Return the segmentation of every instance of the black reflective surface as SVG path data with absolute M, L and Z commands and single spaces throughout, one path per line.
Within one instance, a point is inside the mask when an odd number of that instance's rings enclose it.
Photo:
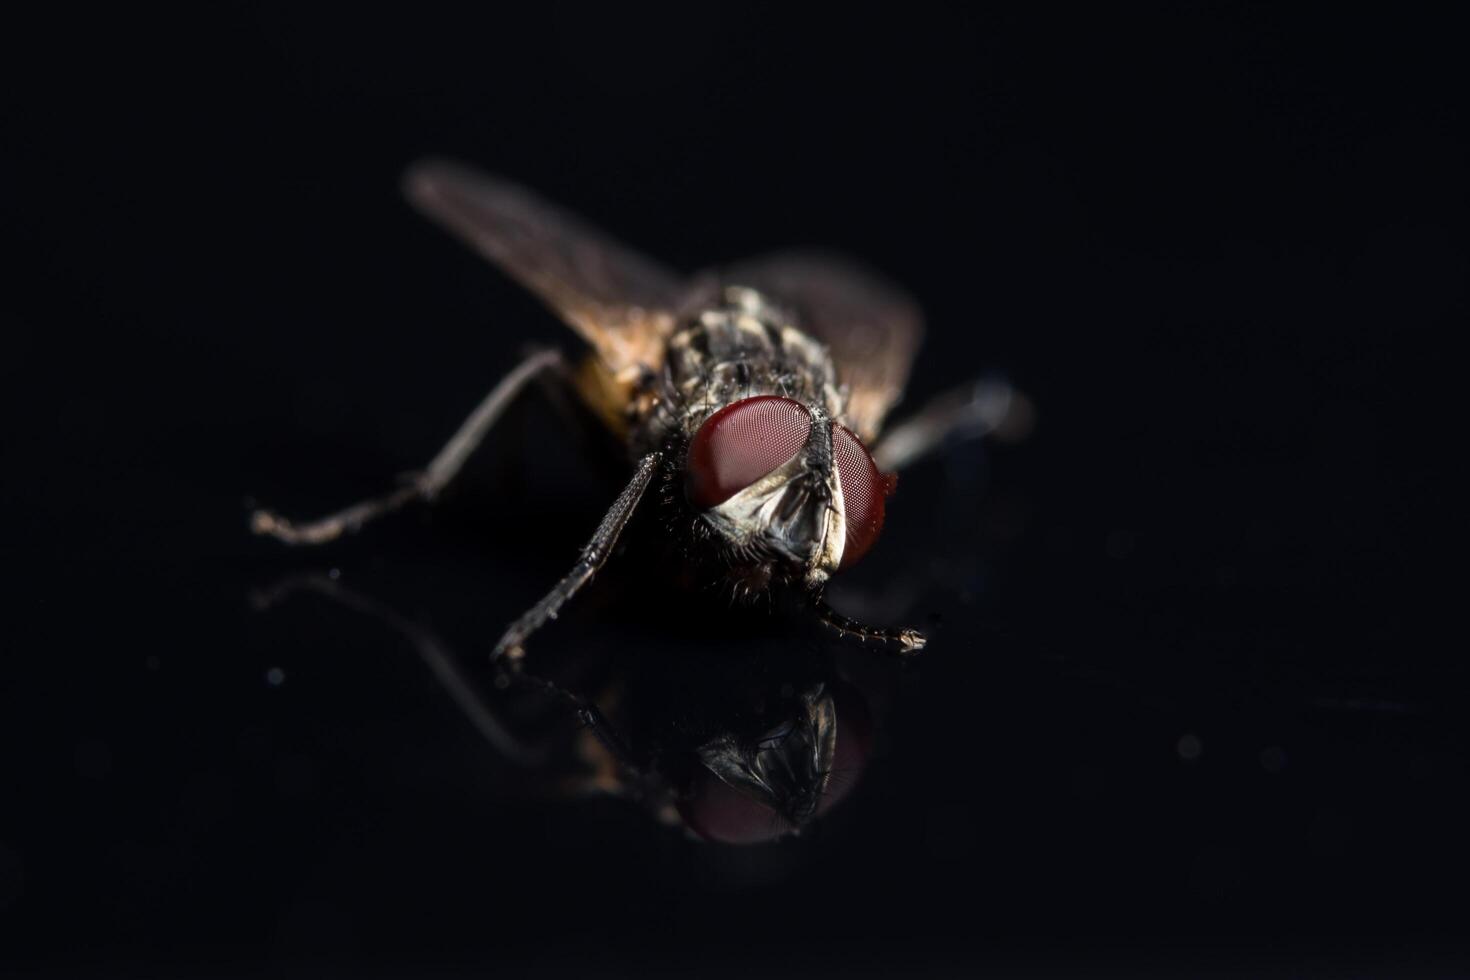
M 0 687 L 0 967 L 55 972 L 379 972 L 685 967 L 725 973 L 1054 972 L 1453 974 L 1464 950 L 1466 724 L 1453 530 L 1457 371 L 1447 338 L 1464 317 L 1463 158 L 1446 31 L 1427 25 L 1210 11 L 841 19 L 718 7 L 655 24 L 558 7 L 423 19 L 230 10 L 206 17 L 25 22 L 7 38 L 5 229 L 22 253 L 4 288 L 6 680 Z M 694 842 L 629 800 L 568 798 L 563 779 L 522 772 L 476 733 L 402 634 L 321 595 L 295 595 L 263 612 L 252 599 L 293 573 L 323 572 L 433 632 L 472 673 L 503 627 L 563 571 L 621 484 L 543 399 L 527 399 L 447 499 L 317 555 L 250 539 L 249 500 L 308 515 L 372 492 L 427 458 L 528 342 L 575 343 L 535 302 L 400 203 L 397 175 L 423 153 L 448 153 L 521 179 L 658 257 L 689 269 L 790 244 L 823 244 L 858 255 L 917 294 L 931 322 L 908 404 L 986 370 L 1001 370 L 1036 400 L 1039 427 L 1017 447 L 958 446 L 904 476 L 879 546 L 832 591 L 841 608 L 930 627 L 931 647 L 906 670 L 803 626 L 688 599 L 655 560 L 616 564 L 538 642 L 576 680 L 618 664 L 678 665 L 639 686 L 659 712 L 729 666 L 722 648 L 791 646 L 797 673 L 830 671 L 863 694 L 872 748 L 847 796 L 797 840 L 744 848 Z M 527 712 L 524 723 L 554 736 L 566 721 Z

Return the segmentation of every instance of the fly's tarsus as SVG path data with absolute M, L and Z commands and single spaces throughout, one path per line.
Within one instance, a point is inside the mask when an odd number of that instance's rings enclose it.
M 861 623 L 835 611 L 820 598 L 815 598 L 813 606 L 819 619 L 826 625 L 841 635 L 854 637 L 864 642 L 872 640 L 886 644 L 897 655 L 907 657 L 916 654 L 927 645 L 927 637 L 917 629 L 877 627 Z

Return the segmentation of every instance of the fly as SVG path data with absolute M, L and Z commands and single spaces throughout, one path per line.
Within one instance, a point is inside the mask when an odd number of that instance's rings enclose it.
M 919 309 L 901 290 L 846 261 L 818 254 L 782 253 L 691 277 L 676 275 L 514 184 L 448 163 L 430 162 L 413 167 L 404 181 L 408 200 L 539 297 L 586 342 L 589 350 L 574 363 L 555 350 L 533 353 L 499 382 L 425 468 L 401 487 L 310 522 L 296 523 L 266 509 L 252 514 L 252 529 L 294 546 L 323 544 L 413 502 L 431 502 L 456 475 L 512 401 L 539 377 L 564 382 L 627 448 L 634 472 L 568 574 L 505 631 L 493 658 L 521 658 L 528 640 L 607 563 L 627 523 L 646 499 L 664 508 L 691 561 L 711 567 L 740 594 L 793 593 L 826 624 L 843 634 L 885 642 L 903 656 L 919 651 L 927 640 L 917 629 L 866 625 L 835 612 L 822 598 L 830 577 L 860 560 L 879 539 L 897 472 L 956 434 L 974 435 L 1025 425 L 1027 403 L 1004 382 L 985 380 L 937 399 L 898 426 L 884 424 L 904 391 L 923 331 Z

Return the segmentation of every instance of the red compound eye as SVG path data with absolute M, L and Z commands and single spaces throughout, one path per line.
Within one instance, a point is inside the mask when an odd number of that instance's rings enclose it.
M 810 431 L 810 415 L 799 402 L 776 396 L 759 396 L 738 401 L 718 411 L 703 423 L 690 444 L 687 469 L 686 492 L 691 503 L 705 509 L 718 505 L 793 458 L 805 444 Z
M 850 567 L 864 556 L 879 536 L 884 522 L 886 496 L 893 492 L 897 477 L 880 473 L 866 449 L 853 433 L 838 424 L 833 426 L 834 457 L 842 485 L 846 524 L 846 539 L 840 568 Z

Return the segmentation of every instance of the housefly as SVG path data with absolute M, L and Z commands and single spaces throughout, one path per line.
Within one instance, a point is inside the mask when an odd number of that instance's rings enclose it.
M 428 162 L 411 169 L 404 182 L 408 200 L 542 299 L 587 345 L 577 360 L 549 350 L 531 354 L 494 387 L 423 471 L 392 491 L 309 522 L 297 523 L 265 509 L 252 514 L 252 529 L 292 545 L 323 544 L 415 501 L 432 501 L 453 478 L 513 400 L 539 377 L 563 381 L 625 447 L 634 471 L 568 574 L 505 631 L 494 650 L 495 660 L 521 658 L 528 640 L 604 566 L 631 517 L 646 499 L 663 508 L 685 555 L 744 595 L 788 594 L 841 634 L 881 641 L 900 654 L 913 654 L 926 644 L 919 630 L 863 624 L 838 613 L 822 600 L 829 578 L 859 561 L 878 541 L 898 471 L 955 434 L 981 434 L 1025 422 L 1025 401 L 1003 382 L 986 380 L 937 399 L 901 425 L 884 425 L 903 392 L 923 331 L 918 307 L 902 291 L 845 260 L 817 254 L 781 253 L 690 277 L 675 274 L 512 183 L 448 163 Z

